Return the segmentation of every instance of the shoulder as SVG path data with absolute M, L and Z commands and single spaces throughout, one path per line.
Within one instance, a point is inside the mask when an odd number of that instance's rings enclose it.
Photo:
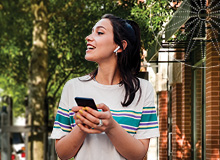
M 142 99 L 143 98 L 145 102 L 145 106 L 150 106 L 154 105 L 151 103 L 155 101 L 154 100 L 155 93 L 153 85 L 147 80 L 139 78 L 140 82 L 141 91 L 142 95 Z
M 73 78 L 67 81 L 65 85 L 69 86 L 70 85 L 83 82 L 89 80 L 90 78 L 90 76 L 88 75 L 83 76 L 74 78 Z
M 141 89 L 146 90 L 147 90 L 150 91 L 148 90 L 153 91 L 154 90 L 153 86 L 148 80 L 140 78 L 138 78 L 140 82 L 140 85 Z
M 66 90 L 64 89 L 69 89 L 67 90 L 74 88 L 76 86 L 84 85 L 82 84 L 87 81 L 87 79 L 88 81 L 90 76 L 86 75 L 87 76 L 76 77 L 71 79 L 66 82 L 63 89 Z

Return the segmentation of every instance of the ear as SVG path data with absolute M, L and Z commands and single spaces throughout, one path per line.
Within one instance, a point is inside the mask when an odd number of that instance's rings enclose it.
M 125 40 L 122 41 L 123 49 L 124 50 L 125 50 L 127 46 L 127 41 Z
M 126 49 L 127 45 L 127 41 L 124 40 L 122 41 L 123 49 L 121 48 L 117 49 L 116 47 L 118 53 L 119 53 Z M 115 51 L 114 50 L 114 52 L 115 52 Z

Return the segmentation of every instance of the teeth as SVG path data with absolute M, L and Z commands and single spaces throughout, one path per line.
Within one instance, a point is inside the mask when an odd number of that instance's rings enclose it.
M 87 49 L 93 49 L 95 48 L 91 46 L 87 46 Z

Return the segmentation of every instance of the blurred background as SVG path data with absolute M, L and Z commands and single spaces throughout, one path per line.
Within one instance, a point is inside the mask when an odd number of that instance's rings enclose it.
M 207 159 L 220 160 L 220 45 L 219 41 L 220 21 L 220 4 L 218 0 L 95 0 L 0 0 L 0 127 L 0 151 L 2 160 L 58 160 L 54 147 L 54 141 L 50 137 L 62 89 L 65 82 L 72 78 L 87 74 L 95 69 L 96 64 L 89 62 L 84 59 L 86 47 L 85 37 L 90 34 L 93 26 L 105 13 L 111 13 L 120 17 L 136 21 L 139 25 L 141 30 L 142 46 L 141 54 L 142 58 L 140 74 L 139 76 L 148 80 L 152 83 L 155 89 L 155 104 L 158 116 L 160 129 L 160 137 L 151 139 L 147 160 L 156 160 L 186 159 L 193 160 Z

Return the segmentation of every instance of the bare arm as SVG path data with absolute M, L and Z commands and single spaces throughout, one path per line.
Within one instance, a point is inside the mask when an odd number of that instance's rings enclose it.
M 132 136 L 128 133 L 116 122 L 113 123 L 116 123 L 113 128 L 106 132 L 106 133 L 113 144 L 116 148 L 119 153 L 124 157 L 129 160 L 142 160 L 145 156 L 148 150 L 150 139 L 137 139 Z
M 101 103 L 98 107 L 98 108 L 103 110 L 103 112 L 98 112 L 89 108 L 87 108 L 87 112 L 80 110 L 78 114 L 78 118 L 79 118 L 81 122 L 89 126 L 94 129 L 87 128 L 82 125 L 79 125 L 80 129 L 87 133 L 98 133 L 105 132 L 118 152 L 124 157 L 129 160 L 142 160 L 145 156 L 148 150 L 150 139 L 144 139 L 140 140 L 135 138 L 125 131 L 113 118 L 109 109 L 106 105 L 102 104 Z M 97 126 L 98 122 L 99 124 L 99 119 L 102 119 L 103 123 L 103 126 Z
M 75 156 L 78 152 L 86 137 L 87 133 L 83 132 L 78 126 L 75 126 L 70 133 L 60 139 L 57 139 L 55 145 L 56 151 L 60 159 L 65 160 L 67 160 Z

